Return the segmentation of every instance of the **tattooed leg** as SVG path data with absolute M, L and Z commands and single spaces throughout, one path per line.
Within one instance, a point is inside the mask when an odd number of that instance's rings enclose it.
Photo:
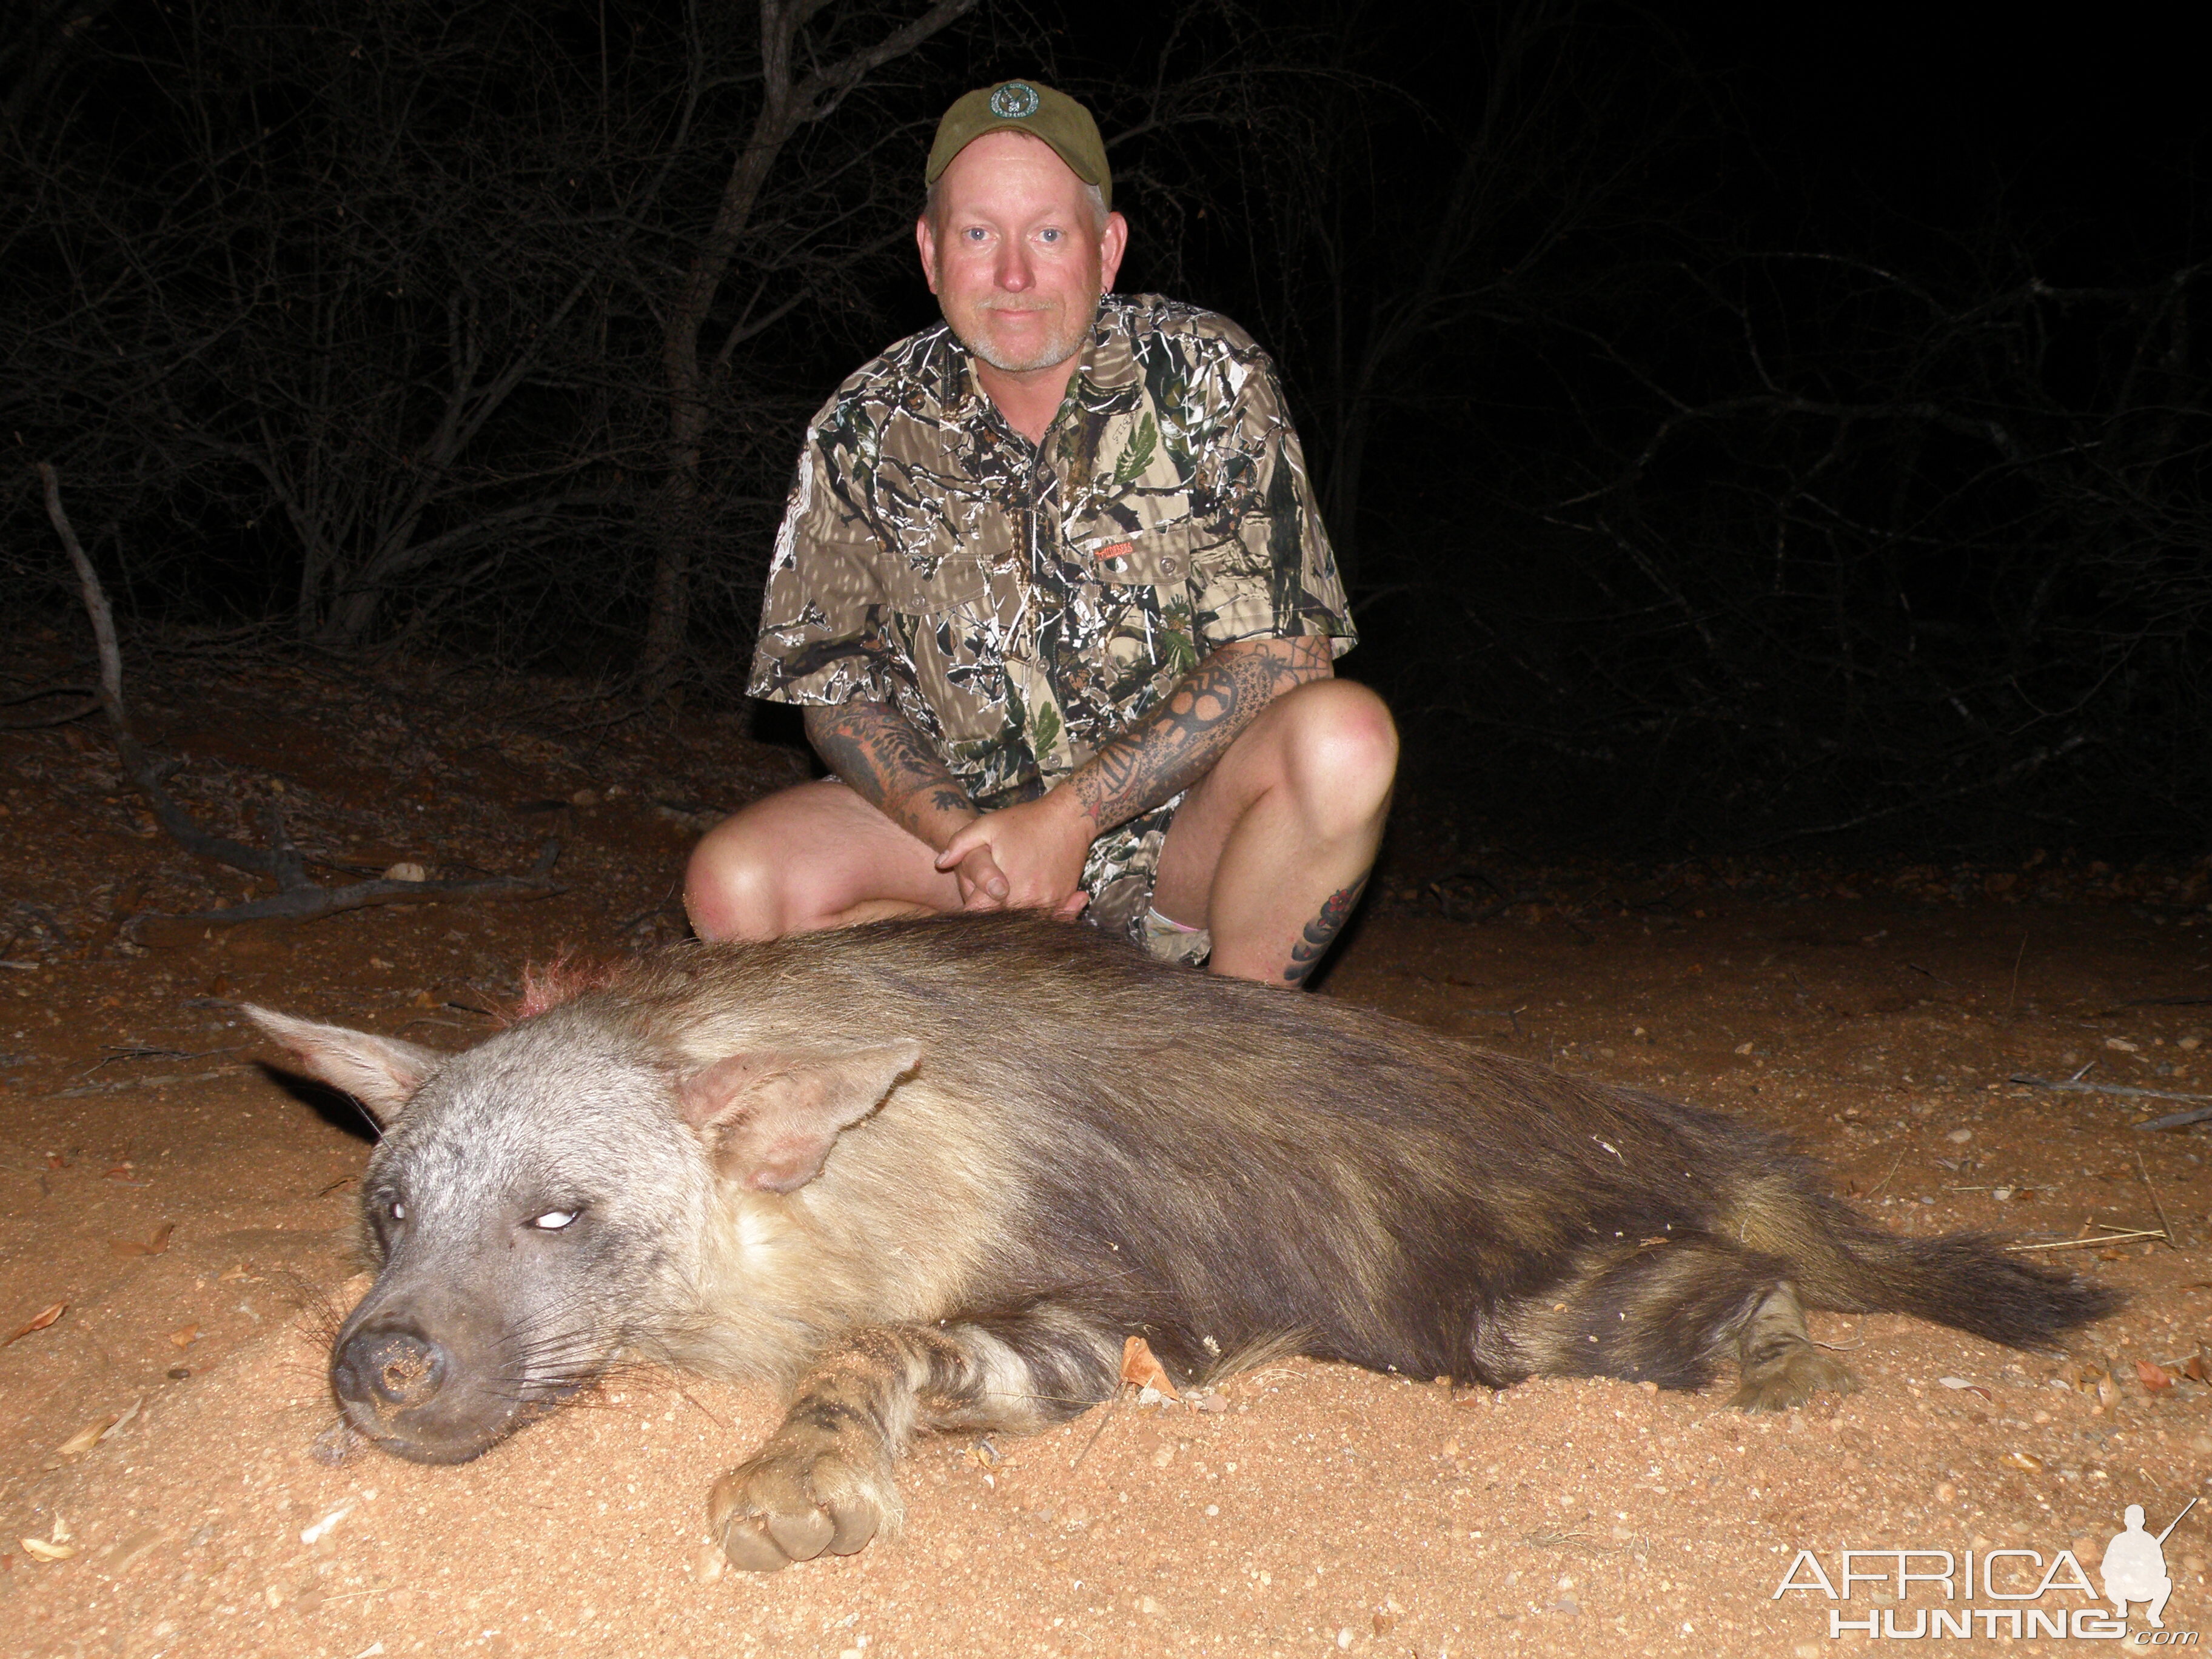
M 1318 963 L 1347 921 L 1364 886 L 1367 878 L 1364 874 L 1358 881 L 1330 896 L 1322 906 L 1318 915 L 1304 926 L 1299 941 L 1291 947 L 1289 964 L 1285 968 L 1281 978 L 1289 984 L 1300 984 Z
M 786 1419 L 751 1459 L 720 1478 L 709 1496 L 710 1529 L 730 1560 L 741 1569 L 765 1572 L 824 1553 L 853 1554 L 878 1534 L 895 1530 L 904 1511 L 893 1471 L 916 1432 L 947 1429 L 1000 1429 L 1024 1433 L 1058 1422 L 1111 1396 L 1118 1380 L 1119 1340 L 1060 1310 L 1044 1308 L 1002 1319 L 877 1328 L 861 1332 L 802 1381 Z

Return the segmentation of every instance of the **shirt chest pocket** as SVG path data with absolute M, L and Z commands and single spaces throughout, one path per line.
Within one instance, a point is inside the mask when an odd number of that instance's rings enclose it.
M 879 568 L 884 595 L 892 610 L 911 617 L 941 617 L 955 614 L 974 617 L 990 610 L 994 588 L 992 570 L 1006 568 L 1012 549 L 1012 527 L 1001 503 L 978 491 L 944 489 L 887 526 Z
M 1080 577 L 1071 592 L 1063 632 L 1083 641 L 1097 661 L 1118 704 L 1145 696 L 1189 672 L 1197 663 L 1191 585 L 1198 533 L 1188 521 L 1133 530 L 1102 526 L 1097 532 L 1070 539 Z
M 1081 527 L 1070 542 L 1085 580 L 1109 588 L 1150 587 L 1173 592 L 1182 590 L 1192 575 L 1192 556 L 1198 539 L 1194 527 L 1187 522 L 1133 529 L 1108 525 Z
M 884 595 L 891 610 L 910 617 L 935 617 L 988 609 L 991 586 L 988 568 L 977 555 L 957 548 L 944 555 L 919 562 L 895 555 L 888 561 L 883 580 Z
M 965 700 L 952 690 L 959 674 L 988 654 L 988 644 L 998 637 L 987 569 L 975 554 L 957 547 L 941 556 L 915 561 L 892 551 L 878 563 L 878 599 L 887 613 L 883 622 L 907 659 L 939 723 L 970 736 L 957 712 Z

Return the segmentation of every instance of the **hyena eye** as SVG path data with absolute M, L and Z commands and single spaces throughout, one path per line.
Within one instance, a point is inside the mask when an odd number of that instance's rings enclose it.
M 394 1221 L 404 1221 L 406 1218 L 406 1208 L 403 1201 L 396 1197 L 387 1198 L 386 1204 L 387 1215 Z
M 559 1209 L 546 1212 L 532 1218 L 530 1224 L 542 1231 L 556 1231 L 567 1228 L 576 1219 L 579 1211 Z

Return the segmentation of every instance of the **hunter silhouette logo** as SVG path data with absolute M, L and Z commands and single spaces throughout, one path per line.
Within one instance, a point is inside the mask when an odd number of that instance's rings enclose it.
M 2119 1618 L 2126 1620 L 2130 1601 L 2146 1602 L 2144 1617 L 2152 1627 L 2164 1629 L 2162 1612 L 2173 1588 L 2163 1559 L 2163 1542 L 2199 1500 L 2194 1497 L 2163 1532 L 2153 1537 L 2144 1530 L 2145 1510 L 2140 1504 L 2130 1504 L 2124 1511 L 2125 1530 L 2113 1536 L 2101 1559 L 2100 1571 L 2106 1598 L 2112 1601 Z

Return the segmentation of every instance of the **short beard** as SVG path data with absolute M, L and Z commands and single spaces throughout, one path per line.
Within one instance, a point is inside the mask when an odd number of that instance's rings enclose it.
M 992 368 L 1006 374 L 1025 374 L 1048 368 L 1065 362 L 1080 352 L 1092 331 L 1104 295 L 1096 295 L 1079 325 L 1044 341 L 1030 358 L 1018 358 L 1006 356 L 981 339 L 955 330 L 963 344 L 975 356 Z M 986 313 L 994 307 L 983 307 Z

